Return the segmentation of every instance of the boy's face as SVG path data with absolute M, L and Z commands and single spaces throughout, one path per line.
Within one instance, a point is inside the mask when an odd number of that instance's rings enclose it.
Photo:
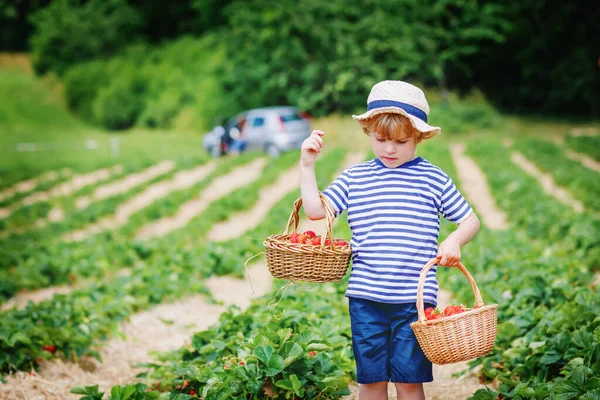
M 389 168 L 395 168 L 415 158 L 416 144 L 414 138 L 410 138 L 398 140 L 388 140 L 383 136 L 376 133 L 370 133 L 370 138 L 373 152 L 377 158 L 379 158 L 384 165 Z

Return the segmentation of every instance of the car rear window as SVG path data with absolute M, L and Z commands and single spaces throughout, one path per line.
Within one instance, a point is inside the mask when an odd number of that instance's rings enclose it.
M 282 114 L 281 116 L 281 119 L 284 123 L 287 122 L 302 120 L 302 118 L 298 112 L 293 112 L 291 113 Z

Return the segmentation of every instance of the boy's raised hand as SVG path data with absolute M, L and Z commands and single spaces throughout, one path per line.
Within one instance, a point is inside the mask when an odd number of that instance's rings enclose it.
M 318 130 L 313 130 L 310 136 L 303 143 L 301 147 L 301 164 L 304 166 L 309 166 L 313 164 L 316 160 L 321 150 L 324 146 L 323 136 L 326 134 L 322 131 Z

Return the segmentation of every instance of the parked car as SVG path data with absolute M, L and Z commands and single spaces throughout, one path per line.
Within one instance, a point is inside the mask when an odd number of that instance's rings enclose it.
M 292 106 L 279 106 L 253 109 L 243 112 L 233 117 L 221 125 L 215 126 L 210 132 L 206 133 L 203 139 L 203 145 L 206 151 L 216 157 L 235 151 L 264 151 L 272 157 L 276 157 L 287 151 L 300 148 L 303 141 L 311 135 L 311 120 L 309 115 Z

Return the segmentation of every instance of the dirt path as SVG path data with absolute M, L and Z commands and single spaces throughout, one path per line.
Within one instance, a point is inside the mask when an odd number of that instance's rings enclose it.
M 546 137 L 551 141 L 562 147 L 565 151 L 565 155 L 570 159 L 577 162 L 581 163 L 585 167 L 593 171 L 600 173 L 600 162 L 597 161 L 585 154 L 579 153 L 565 147 L 565 141 L 564 136 L 558 135 L 551 135 Z
M 64 241 L 81 241 L 89 236 L 100 232 L 107 229 L 114 229 L 122 226 L 126 224 L 130 216 L 148 206 L 158 199 L 165 197 L 171 192 L 185 189 L 190 187 L 204 178 L 215 170 L 217 166 L 217 161 L 212 161 L 195 168 L 178 172 L 172 179 L 159 182 L 150 186 L 143 192 L 125 202 L 118 206 L 115 215 L 107 217 L 96 223 L 79 230 L 69 233 L 63 236 Z
M 70 170 L 66 169 L 62 171 L 49 171 L 37 177 L 21 181 L 16 183 L 10 187 L 3 189 L 0 193 L 0 202 L 19 193 L 26 193 L 31 191 L 37 187 L 40 183 L 53 181 L 57 179 L 61 176 L 67 176 L 72 173 Z
M 23 205 L 31 205 L 42 201 L 46 201 L 55 197 L 62 196 L 67 196 L 85 187 L 108 179 L 112 176 L 123 172 L 123 165 L 116 165 L 109 168 L 105 168 L 84 174 L 76 174 L 71 179 L 56 186 L 44 192 L 37 192 L 28 196 L 22 200 Z
M 100 186 L 96 189 L 92 195 L 79 197 L 76 201 L 76 207 L 79 209 L 83 209 L 93 202 L 99 201 L 120 194 L 125 193 L 131 189 L 147 182 L 155 178 L 165 174 L 173 170 L 176 166 L 175 162 L 170 160 L 165 160 L 149 167 L 139 172 L 130 174 L 117 181 Z
M 235 304 L 244 309 L 256 298 L 268 293 L 271 287 L 271 278 L 267 268 L 263 261 L 250 266 L 247 273 L 251 278 L 254 294 L 248 280 L 240 280 L 228 277 L 210 278 L 207 284 L 217 298 L 223 301 L 225 305 L 210 304 L 204 295 L 193 296 L 171 304 L 162 304 L 150 310 L 136 314 L 122 327 L 127 339 L 112 339 L 100 351 L 103 363 L 87 358 L 76 364 L 60 361 L 42 362 L 38 372 L 32 375 L 24 371 L 7 377 L 8 383 L 4 385 L 0 384 L 0 400 L 59 400 L 75 400 L 82 396 L 68 394 L 71 387 L 99 384 L 101 390 L 106 390 L 115 385 L 136 382 L 136 375 L 144 369 L 134 369 L 133 364 L 153 361 L 150 351 L 165 351 L 177 349 L 187 344 L 195 332 L 205 330 L 217 322 L 220 315 L 228 305 Z
M 84 174 L 76 174 L 72 176 L 70 180 L 57 185 L 46 191 L 40 192 L 35 192 L 25 197 L 17 204 L 11 207 L 0 208 L 0 218 L 4 218 L 9 216 L 17 209 L 23 206 L 28 206 L 60 196 L 67 196 L 85 187 L 108 179 L 113 175 L 122 173 L 123 169 L 122 165 L 116 165 L 109 168 L 105 168 Z
M 0 305 L 0 312 L 6 311 L 12 308 L 22 309 L 27 305 L 29 301 L 36 303 L 49 299 L 56 294 L 67 294 L 73 290 L 73 286 L 62 285 L 58 286 L 54 286 L 37 290 L 18 293 L 5 303 Z
M 300 169 L 296 166 L 281 174 L 275 183 L 261 190 L 260 194 L 255 206 L 250 211 L 238 213 L 225 221 L 214 225 L 207 235 L 208 240 L 219 242 L 228 240 L 239 237 L 266 218 L 270 209 L 282 198 L 291 191 L 299 187 L 298 178 Z
M 177 227 L 181 227 L 206 207 L 209 203 L 222 197 L 229 193 L 234 189 L 240 186 L 247 184 L 258 177 L 264 167 L 266 160 L 263 158 L 237 168 L 229 174 L 216 178 L 202 193 L 201 198 L 190 201 L 188 206 L 182 206 L 179 213 L 174 217 L 165 218 L 147 226 L 140 231 L 139 238 L 147 238 L 154 234 L 163 234 Z M 15 307 L 20 309 L 26 306 L 29 301 L 36 303 L 49 299 L 55 294 L 67 294 L 79 286 L 79 284 L 70 286 L 64 285 L 23 292 L 17 294 L 8 301 L 0 306 L 0 311 L 4 311 Z M 148 191 L 144 193 L 152 194 L 156 192 Z M 171 164 L 166 164 L 160 170 Z M 147 201 L 139 201 L 144 204 Z M 124 273 L 129 270 L 123 270 Z
M 599 136 L 600 134 L 598 128 L 592 127 L 576 127 L 571 129 L 570 134 L 573 136 Z
M 76 208 L 80 210 L 86 207 L 92 203 L 122 193 L 126 192 L 132 188 L 166 173 L 175 168 L 175 163 L 172 161 L 163 161 L 140 172 L 130 174 L 120 180 L 100 186 L 96 189 L 92 195 L 88 196 L 83 196 L 76 199 Z M 31 225 L 36 228 L 43 228 L 50 222 L 59 222 L 64 220 L 65 216 L 64 210 L 59 206 L 55 206 L 49 211 L 47 218 L 40 218 Z M 14 231 L 20 234 L 26 231 L 24 229 Z
M 182 205 L 174 216 L 164 217 L 148 224 L 141 228 L 137 235 L 136 239 L 141 240 L 146 240 L 152 237 L 164 235 L 174 230 L 182 228 L 189 223 L 192 219 L 200 214 L 214 201 L 229 194 L 239 188 L 250 184 L 254 181 L 259 178 L 267 161 L 265 158 L 259 158 L 245 165 L 238 167 L 228 174 L 218 177 L 212 182 L 195 198 L 188 201 Z
M 545 193 L 552 196 L 562 203 L 570 207 L 575 211 L 579 213 L 584 210 L 583 204 L 577 200 L 565 189 L 557 185 L 551 175 L 542 171 L 534 164 L 525 157 L 520 152 L 511 152 L 511 160 L 528 174 L 538 180 L 542 187 Z
M 465 195 L 474 206 L 486 226 L 491 229 L 496 230 L 504 230 L 508 228 L 505 213 L 499 210 L 491 193 L 485 175 L 478 166 L 472 159 L 465 155 L 466 146 L 463 144 L 455 144 L 450 147 L 453 160 L 457 170 L 460 183 L 460 189 L 464 191 Z
M 585 167 L 593 171 L 600 173 L 600 163 L 592 158 L 584 154 L 579 153 L 569 149 L 566 149 L 565 153 L 567 157 L 582 164 Z

